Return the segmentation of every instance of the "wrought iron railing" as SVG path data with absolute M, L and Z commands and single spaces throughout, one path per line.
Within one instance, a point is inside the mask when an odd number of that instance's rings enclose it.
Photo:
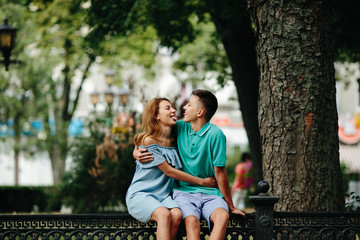
M 350 212 L 274 212 L 274 217 L 273 219 L 274 225 L 273 229 L 274 239 L 295 239 L 293 240 L 302 239 L 322 239 L 326 240 L 339 239 L 360 240 L 360 213 Z
M 127 214 L 70 214 L 68 215 L 60 214 L 54 215 L 0 215 L 0 239 L 49 239 L 53 240 L 58 239 L 106 239 L 110 240 L 114 239 L 156 239 L 156 223 L 152 222 L 145 224 L 139 222 Z M 243 239 L 251 239 L 255 231 L 254 218 L 254 214 L 249 214 L 246 219 L 236 216 L 232 216 L 228 224 L 227 233 L 228 239 L 238 239 L 239 235 Z M 209 230 L 206 222 L 201 220 L 201 239 L 206 239 L 209 235 Z M 186 234 L 184 226 L 181 226 L 178 235 L 178 239 L 182 239 Z
M 260 194 L 256 196 L 251 196 L 250 201 L 255 205 L 255 212 L 247 214 L 245 219 L 240 216 L 231 215 L 227 228 L 226 239 L 231 240 L 239 239 L 247 240 L 251 239 L 264 240 L 278 239 L 305 240 L 309 239 L 322 240 L 360 240 L 360 212 L 277 212 L 273 211 L 274 204 L 278 201 L 278 197 L 271 196 L 267 195 L 268 185 L 265 184 L 259 188 Z M 145 224 L 139 222 L 127 214 L 67 214 L 33 215 L 0 215 L 0 240 L 40 240 L 83 240 L 87 239 L 104 240 L 156 239 L 156 224 L 152 222 Z M 206 222 L 202 219 L 201 224 L 201 239 L 207 239 L 209 235 L 209 229 Z M 183 239 L 186 235 L 186 231 L 183 225 L 179 228 L 178 239 Z

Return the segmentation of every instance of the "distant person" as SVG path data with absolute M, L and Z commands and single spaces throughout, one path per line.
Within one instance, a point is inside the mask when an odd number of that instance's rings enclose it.
M 183 216 L 188 240 L 200 239 L 200 219 L 204 218 L 211 227 L 211 231 L 209 239 L 224 239 L 230 213 L 246 216 L 243 211 L 234 207 L 231 196 L 231 192 L 225 168 L 226 164 L 226 138 L 222 131 L 216 126 L 210 123 L 211 118 L 215 114 L 218 104 L 215 95 L 206 90 L 194 90 L 190 99 L 184 107 L 184 117 L 182 121 L 178 121 L 176 125 L 177 135 L 177 144 L 183 165 L 183 170 L 192 175 L 200 177 L 215 177 L 218 185 L 218 189 L 198 186 L 181 181 L 174 187 L 173 198 L 179 203 Z M 141 162 L 151 161 L 151 154 L 134 149 L 134 158 Z
M 245 207 L 245 199 L 248 193 L 249 189 L 253 183 L 252 169 L 253 163 L 252 165 L 251 157 L 249 153 L 243 153 L 241 158 L 241 162 L 236 165 L 235 170 L 235 177 L 234 182 L 232 188 L 232 199 L 234 204 L 236 208 L 244 209 Z
M 216 182 L 214 178 L 206 178 L 204 179 L 190 175 L 180 170 L 182 165 L 176 145 L 176 139 L 171 128 L 176 125 L 176 111 L 171 105 L 170 101 L 165 98 L 154 98 L 146 104 L 142 118 L 143 132 L 134 136 L 134 143 L 141 148 L 153 154 L 153 161 L 146 163 L 140 163 L 136 160 L 136 170 L 131 184 L 127 191 L 126 200 L 126 204 L 130 215 L 142 222 L 157 221 L 157 239 L 175 239 L 182 218 L 182 214 L 176 201 L 173 200 L 170 194 L 174 183 L 174 179 L 187 182 L 196 185 L 201 185 L 207 187 L 216 187 Z

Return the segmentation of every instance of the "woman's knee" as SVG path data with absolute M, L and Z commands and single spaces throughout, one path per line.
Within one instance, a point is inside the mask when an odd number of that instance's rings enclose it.
M 170 210 L 172 220 L 174 224 L 180 224 L 182 219 L 182 213 L 180 209 L 178 208 L 174 208 Z
M 170 210 L 164 207 L 159 207 L 154 211 L 152 215 L 151 220 L 158 221 L 156 222 L 160 221 L 171 222 L 171 215 Z

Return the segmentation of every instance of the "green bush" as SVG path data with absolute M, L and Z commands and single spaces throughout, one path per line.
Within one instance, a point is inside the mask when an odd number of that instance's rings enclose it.
M 25 213 L 35 211 L 47 212 L 59 211 L 61 203 L 55 204 L 55 200 L 53 198 L 53 194 L 56 190 L 55 187 L 46 187 L 16 186 L 5 186 L 0 188 L 0 212 L 5 213 L 17 212 L 21 212 Z
M 100 119 L 96 119 L 89 123 L 90 137 L 76 139 L 72 149 L 73 165 L 70 171 L 66 173 L 64 181 L 61 188 L 61 197 L 65 205 L 71 207 L 73 213 L 90 213 L 111 211 L 115 211 L 113 207 L 120 206 L 125 206 L 125 197 L 127 189 L 131 182 L 135 169 L 135 161 L 132 155 L 134 147 L 132 143 L 133 135 L 133 130 L 129 125 L 123 126 L 109 127 L 108 122 Z

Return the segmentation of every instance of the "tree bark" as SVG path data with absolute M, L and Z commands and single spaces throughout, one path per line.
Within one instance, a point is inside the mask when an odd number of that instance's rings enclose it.
M 339 160 L 338 123 L 333 57 L 331 51 L 331 42 L 330 29 L 331 15 L 328 1 L 316 0 L 311 1 L 305 0 L 292 1 L 268 0 L 249 0 L 248 4 L 254 20 L 257 45 L 258 62 L 260 71 L 259 114 L 260 134 L 262 143 L 264 178 L 271 186 L 270 191 L 272 195 L 280 196 L 280 200 L 275 209 L 279 211 L 335 211 L 344 209 L 344 201 Z
M 250 17 L 247 10 L 245 1 L 239 1 L 226 0 L 222 1 L 206 1 L 210 10 L 211 16 L 215 24 L 217 31 L 221 37 L 230 64 L 232 69 L 232 73 L 239 100 L 242 117 L 249 141 L 249 146 L 253 163 L 253 172 L 254 182 L 256 183 L 263 179 L 261 150 L 259 126 L 257 121 L 258 117 L 258 104 L 259 76 L 256 58 L 255 43 L 254 34 L 251 28 L 250 21 Z

